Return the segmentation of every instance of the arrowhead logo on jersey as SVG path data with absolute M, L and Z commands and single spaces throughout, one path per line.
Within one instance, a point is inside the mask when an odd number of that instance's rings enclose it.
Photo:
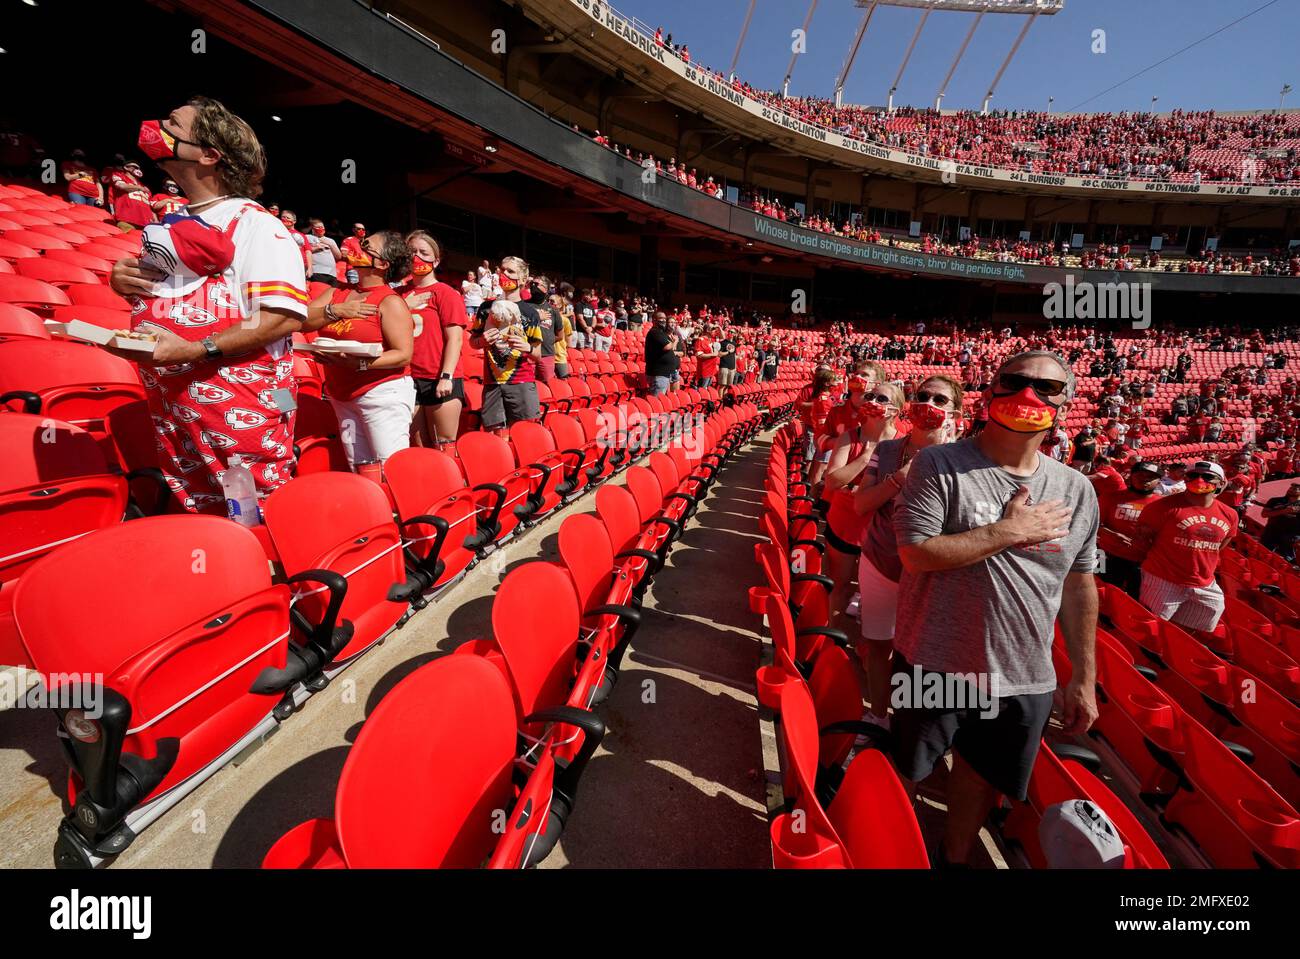
M 276 485 L 287 481 L 287 477 L 282 474 L 278 464 L 272 463 L 263 465 L 261 471 L 263 480 L 265 485 Z
M 174 365 L 155 367 L 155 371 L 158 376 L 166 377 L 179 375 L 190 372 L 193 368 L 193 364 L 187 363 L 183 363 Z
M 293 371 L 293 361 L 291 357 L 285 357 L 276 361 L 275 374 L 276 378 L 282 380 L 292 375 Z
M 164 473 L 166 482 L 170 490 L 174 492 L 184 492 L 187 488 L 187 484 L 181 479 Z
M 185 498 L 184 505 L 186 509 L 193 510 L 200 509 L 224 501 L 224 497 L 219 495 L 196 493 Z
M 249 366 L 228 366 L 219 368 L 218 372 L 220 376 L 228 382 L 235 384 L 246 385 L 266 379 L 266 377 L 257 372 L 257 368 Z
M 233 393 L 216 384 L 204 382 L 194 382 L 189 385 L 188 390 L 189 395 L 200 403 L 207 404 L 219 403 L 233 397 Z
M 204 463 L 200 460 L 187 457 L 174 457 L 175 464 L 182 473 L 190 473 L 203 467 Z
M 156 429 L 159 433 L 169 434 L 177 432 L 177 427 L 172 421 L 155 414 L 150 414 Z
M 265 432 L 261 439 L 261 448 L 271 453 L 278 459 L 284 459 L 288 454 L 288 450 L 283 444 L 279 443 L 274 440 L 274 429 Z
M 153 389 L 157 387 L 157 379 L 146 369 L 142 367 L 138 371 L 142 383 L 146 389 Z
M 201 431 L 199 435 L 202 442 L 207 444 L 210 448 L 217 449 L 228 449 L 237 445 L 237 441 L 231 437 L 219 432 L 211 431 Z
M 237 407 L 225 412 L 225 421 L 235 429 L 240 430 L 256 428 L 267 422 L 267 417 L 255 411 L 244 408 Z
M 279 407 L 275 401 L 274 396 L 274 390 L 268 389 L 258 392 L 258 402 L 267 409 L 277 413 L 279 412 Z
M 178 326 L 194 328 L 213 325 L 218 322 L 218 317 L 206 310 L 188 303 L 179 303 L 173 307 L 169 314 L 169 318 Z
M 169 407 L 170 412 L 175 420 L 184 423 L 194 422 L 200 418 L 201 414 L 197 411 L 177 403 L 173 403 Z

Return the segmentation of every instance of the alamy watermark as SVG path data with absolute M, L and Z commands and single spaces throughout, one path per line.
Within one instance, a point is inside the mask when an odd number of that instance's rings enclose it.
M 1134 329 L 1147 329 L 1151 324 L 1152 289 L 1150 282 L 1108 282 L 1076 281 L 1073 274 L 1066 274 L 1065 283 L 1050 282 L 1043 287 L 1043 316 L 1048 320 L 1074 319 L 1097 320 L 1130 320 Z
M 981 718 L 996 718 L 999 710 L 999 680 L 997 675 L 983 672 L 949 673 L 926 671 L 914 664 L 910 672 L 897 672 L 891 678 L 890 706 L 895 710 L 910 709 L 977 709 Z
M 28 709 L 80 710 L 85 719 L 94 720 L 103 716 L 104 673 L 55 673 L 45 674 L 20 667 L 0 672 L 0 710 L 21 708 Z

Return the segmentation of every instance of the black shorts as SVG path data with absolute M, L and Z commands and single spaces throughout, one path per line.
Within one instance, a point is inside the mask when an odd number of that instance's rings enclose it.
M 1044 730 L 1052 710 L 1053 692 L 999 697 L 994 710 L 983 711 L 979 704 L 946 704 L 940 707 L 896 707 L 890 723 L 893 759 L 900 775 L 915 782 L 924 780 L 951 747 L 984 779 L 1002 794 L 1023 801 Z M 891 683 L 891 706 L 900 692 L 915 684 L 913 667 L 895 650 Z M 945 674 L 922 670 L 922 679 Z M 899 675 L 906 676 L 909 685 L 896 685 Z
M 455 378 L 451 381 L 452 385 L 451 393 L 445 397 L 438 397 L 436 393 L 437 379 L 419 378 L 414 378 L 417 406 L 436 406 L 453 399 L 465 402 L 465 395 L 462 378 Z

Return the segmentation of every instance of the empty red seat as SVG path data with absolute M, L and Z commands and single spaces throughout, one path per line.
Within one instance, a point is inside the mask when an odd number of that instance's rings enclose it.
M 0 353 L 0 404 L 20 405 L 25 412 L 37 413 L 77 425 L 101 437 L 105 432 L 104 419 L 115 406 L 145 399 L 134 365 L 93 346 L 67 342 L 45 341 L 33 338 L 8 341 Z
M 26 308 L 0 302 L 0 338 L 23 337 L 48 340 L 50 336 L 41 317 Z
M 64 866 L 90 866 L 125 849 L 140 831 L 276 723 L 275 709 L 297 677 L 289 651 L 289 590 L 272 582 L 263 548 L 251 531 L 220 517 L 176 516 L 144 519 L 102 530 L 60 547 L 24 572 L 14 597 L 14 618 L 31 663 L 46 677 L 63 677 L 58 722 L 72 771 L 67 792 L 73 811 L 60 825 L 55 863 Z M 104 685 L 93 712 L 75 698 L 95 676 Z M 75 582 L 76 602 L 69 602 L 69 582 Z
M 456 443 L 457 454 L 468 481 L 475 491 L 495 494 L 496 499 L 480 519 L 480 526 L 492 531 L 490 540 L 499 543 L 511 537 L 520 524 L 530 520 L 535 505 L 534 486 L 540 478 L 539 471 L 526 467 L 518 468 L 512 448 L 502 437 L 486 432 L 472 432 L 460 436 Z
M 349 753 L 337 787 L 334 820 L 315 819 L 300 825 L 277 841 L 263 861 L 263 868 L 512 868 L 536 865 L 554 846 L 561 823 L 552 812 L 557 774 L 551 736 L 521 750 L 515 699 L 505 674 L 489 661 L 473 656 L 452 656 L 429 663 L 409 675 L 386 695 L 368 718 Z M 587 756 L 594 751 L 604 731 L 599 719 L 584 715 Z
M 262 504 L 268 533 L 283 564 L 286 581 L 295 586 L 294 603 L 298 640 L 316 652 L 323 662 L 339 666 L 367 649 L 408 618 L 411 600 L 419 593 L 421 583 L 407 577 L 401 539 L 386 492 L 377 483 L 355 474 L 328 472 L 299 476 L 275 490 Z
M 70 303 L 66 294 L 58 287 L 42 280 L 25 276 L 4 274 L 0 276 L 0 303 L 8 303 L 39 311 L 48 311 L 54 307 Z
M 469 489 L 456 461 L 441 450 L 413 447 L 397 452 L 385 462 L 385 479 L 396 507 L 409 558 L 425 578 L 424 589 L 437 589 L 456 579 L 476 561 L 480 550 L 491 540 L 477 522 L 485 510 L 480 495 Z

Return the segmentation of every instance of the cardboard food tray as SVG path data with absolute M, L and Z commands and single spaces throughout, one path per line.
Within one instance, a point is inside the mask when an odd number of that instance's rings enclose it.
M 108 347 L 120 350 L 152 355 L 156 345 L 156 340 L 144 340 L 114 335 L 113 331 L 79 320 L 71 320 L 65 326 L 63 334 L 66 338 Z
M 382 345 L 377 343 L 364 343 L 356 341 L 338 340 L 318 337 L 315 341 L 294 344 L 294 350 L 312 353 L 324 353 L 340 355 L 350 355 L 376 358 L 382 354 L 383 350 Z

